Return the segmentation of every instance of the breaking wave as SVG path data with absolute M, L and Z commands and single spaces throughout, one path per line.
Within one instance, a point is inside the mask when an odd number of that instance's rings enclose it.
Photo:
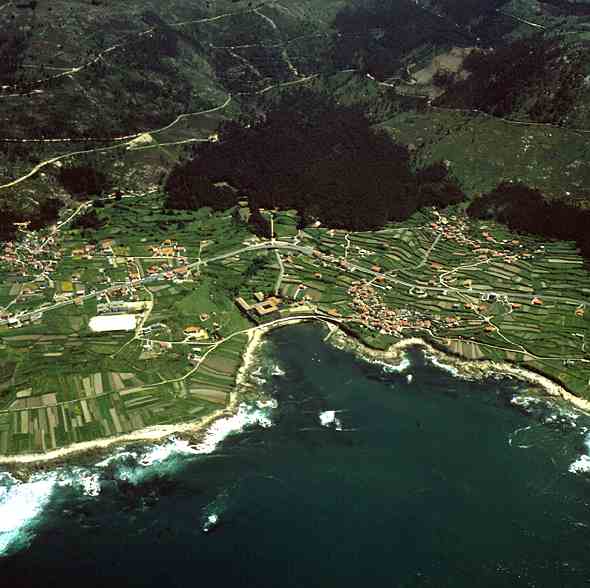
M 381 360 L 367 359 L 368 362 L 372 364 L 381 366 L 384 372 L 389 373 L 402 373 L 411 367 L 411 362 L 404 353 L 400 362 L 396 364 L 389 363 Z
M 587 454 L 582 455 L 569 466 L 569 472 L 578 474 L 583 473 L 583 474 L 590 473 L 590 433 L 585 438 L 585 443 Z
M 207 432 L 204 439 L 196 448 L 198 453 L 212 453 L 220 442 L 230 434 L 243 431 L 245 427 L 256 425 L 267 428 L 272 426 L 272 421 L 269 415 L 268 409 L 260 408 L 259 405 L 254 409 L 246 405 L 241 405 L 236 414 L 224 419 L 220 419 L 214 422 Z
M 271 413 L 278 406 L 274 400 L 262 400 L 253 405 L 241 404 L 235 414 L 214 421 L 198 444 L 192 444 L 184 439 L 174 436 L 161 443 L 130 449 L 122 449 L 90 467 L 61 467 L 49 473 L 35 474 L 26 482 L 18 480 L 7 472 L 0 472 L 0 557 L 8 555 L 26 547 L 34 537 L 44 511 L 49 504 L 55 492 L 68 488 L 82 496 L 93 498 L 99 496 L 106 480 L 118 480 L 138 484 L 149 477 L 177 467 L 183 457 L 211 454 L 225 438 L 252 426 L 272 427 Z
M 465 378 L 465 375 L 461 373 L 458 369 L 451 365 L 444 362 L 436 356 L 430 353 L 424 352 L 424 356 L 427 361 L 431 364 L 449 373 L 455 377 L 460 378 Z
M 342 431 L 342 424 L 340 419 L 336 415 L 337 411 L 331 410 L 326 411 L 322 411 L 319 415 L 320 424 L 324 427 L 333 428 L 338 431 Z
M 590 473 L 590 456 L 586 455 L 582 455 L 575 461 L 569 466 L 569 471 L 572 473 Z
M 274 364 L 271 371 L 271 375 L 280 377 L 285 376 L 285 372 L 278 364 Z
M 4 555 L 27 546 L 33 536 L 33 528 L 37 519 L 51 498 L 56 482 L 56 475 L 34 476 L 26 483 L 17 480 L 7 473 L 0 473 L 0 556 Z
M 97 469 L 110 467 L 115 469 L 117 477 L 133 483 L 138 483 L 153 472 L 149 469 L 158 466 L 160 470 L 164 467 L 174 467 L 174 458 L 180 458 L 184 456 L 206 455 L 212 453 L 223 440 L 230 435 L 242 432 L 245 428 L 256 425 L 265 428 L 272 426 L 271 412 L 276 407 L 276 403 L 272 401 L 259 401 L 254 406 L 241 404 L 235 414 L 215 420 L 206 431 L 202 440 L 197 444 L 191 444 L 188 440 L 172 436 L 163 443 L 145 446 L 138 450 L 122 450 L 96 464 Z
M 587 418 L 583 413 L 566 405 L 562 405 L 554 399 L 546 399 L 538 397 L 525 395 L 514 395 L 509 402 L 522 413 L 534 418 L 545 427 L 565 433 L 572 433 L 583 436 L 583 443 L 587 452 L 581 454 L 568 467 L 569 472 L 576 474 L 590 474 L 590 437 Z M 516 436 L 532 428 L 527 427 L 515 430 L 509 438 L 509 446 L 513 443 Z M 529 447 L 520 445 L 517 447 Z
M 523 395 L 516 395 L 511 398 L 510 403 L 522 413 L 535 418 L 544 425 L 565 430 L 572 430 L 578 428 L 578 420 L 583 416 L 581 412 L 566 406 L 561 405 L 554 399 L 547 400 L 543 398 L 539 397 Z

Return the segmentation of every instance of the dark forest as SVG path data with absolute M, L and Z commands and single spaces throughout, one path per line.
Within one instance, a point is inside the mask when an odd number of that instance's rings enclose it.
M 462 201 L 464 195 L 443 164 L 438 163 L 416 173 L 412 169 L 407 147 L 396 143 L 384 132 L 374 129 L 360 110 L 338 104 L 321 94 L 306 90 L 287 94 L 262 117 L 250 126 L 228 121 L 221 129 L 219 142 L 197 146 L 191 160 L 176 166 L 166 180 L 167 207 L 181 209 L 208 206 L 221 211 L 236 203 L 239 198 L 248 198 L 251 208 L 297 209 L 305 223 L 317 219 L 327 226 L 355 230 L 365 230 L 380 227 L 389 221 L 406 219 L 421 206 L 430 205 L 444 206 Z M 234 190 L 218 185 L 222 182 L 230 184 Z
M 575 52 L 566 60 L 562 59 L 562 50 L 558 42 L 545 39 L 539 36 L 515 41 L 492 52 L 474 51 L 464 60 L 463 67 L 469 75 L 466 79 L 456 82 L 434 104 L 438 106 L 481 110 L 491 114 L 504 117 L 514 115 L 526 116 L 535 121 L 561 124 L 565 123 L 575 107 L 584 79 L 583 56 Z
M 547 200 L 540 191 L 528 187 L 522 184 L 510 183 L 502 183 L 493 191 L 482 196 L 471 203 L 467 210 L 469 216 L 481 219 L 494 219 L 505 224 L 512 230 L 537 235 L 544 238 L 553 239 L 575 241 L 582 255 L 590 263 L 590 211 L 581 209 L 564 202 Z

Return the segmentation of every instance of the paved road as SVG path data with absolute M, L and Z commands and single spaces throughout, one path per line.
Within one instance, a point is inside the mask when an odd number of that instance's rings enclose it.
M 189 268 L 199 267 L 208 263 L 233 257 L 242 253 L 253 251 L 276 250 L 280 249 L 287 250 L 292 250 L 310 256 L 314 248 L 294 244 L 282 241 L 275 241 L 273 242 L 266 242 L 250 246 L 240 248 L 236 250 L 194 262 L 188 266 Z M 163 278 L 163 274 L 155 274 L 127 282 L 121 282 L 113 283 L 107 288 L 86 294 L 75 298 L 80 298 L 85 301 L 122 286 L 139 286 Z M 18 318 L 23 320 L 38 312 L 43 313 L 70 305 L 74 303 L 73 299 L 55 303 L 49 306 L 39 308 L 20 314 Z M 0 320 L 0 325 L 4 325 L 8 324 L 8 320 Z
M 464 288 L 449 286 L 428 286 L 407 282 L 398 278 L 390 276 L 384 273 L 374 272 L 369 268 L 349 263 L 349 268 L 375 277 L 383 277 L 385 281 L 408 287 L 420 288 L 423 290 L 433 292 L 451 292 L 464 293 L 479 296 L 479 291 Z M 544 301 L 567 302 L 574 304 L 585 304 L 586 300 L 581 300 L 560 296 L 543 296 Z M 530 301 L 534 294 L 519 294 L 511 292 L 505 292 L 494 289 L 494 292 L 500 296 L 505 295 L 512 299 Z M 334 260 L 329 260 L 331 264 Z
M 296 315 L 280 318 L 260 325 L 256 325 L 233 333 L 222 339 L 213 343 L 209 349 L 207 349 L 199 359 L 195 367 L 190 370 L 182 376 L 135 388 L 138 390 L 143 390 L 171 383 L 179 382 L 185 380 L 199 370 L 199 369 L 209 355 L 222 344 L 237 336 L 245 334 L 249 334 L 257 330 L 265 331 L 282 324 L 288 324 L 297 321 L 309 321 L 316 320 L 324 323 L 341 324 L 345 320 L 322 315 L 315 315 L 308 314 L 304 315 Z M 134 390 L 130 388 L 127 392 Z
M 284 267 L 279 254 L 279 250 L 289 250 L 311 256 L 314 251 L 313 247 L 300 245 L 283 241 L 267 241 L 259 244 L 243 247 L 232 251 L 195 262 L 188 267 L 199 267 L 211 262 L 230 258 L 246 252 L 270 250 L 274 250 L 280 263 L 281 271 L 277 284 L 280 285 L 284 271 Z M 181 381 L 199 369 L 206 357 L 223 342 L 240 334 L 245 333 L 257 328 L 267 328 L 284 322 L 288 322 L 299 318 L 311 320 L 315 319 L 339 323 L 344 322 L 330 317 L 307 315 L 287 317 L 269 323 L 234 333 L 213 345 L 203 355 L 196 366 L 185 375 L 169 381 Z M 411 288 L 418 286 L 393 277 L 356 264 L 349 264 L 350 269 L 374 277 L 383 277 L 385 281 L 390 282 Z M 100 291 L 90 293 L 80 297 L 84 300 L 90 299 L 121 285 L 131 285 L 138 286 L 162 277 L 161 273 L 120 284 L 114 284 Z M 421 286 L 425 290 L 436 292 L 452 291 L 459 294 L 468 293 L 473 295 L 473 291 L 466 288 L 455 288 L 440 286 L 425 287 Z M 74 300 L 67 300 L 44 308 L 35 310 L 22 314 L 19 318 L 25 318 L 36 312 L 45 312 L 73 304 Z M 335 262 L 331 257 L 322 253 L 319 258 L 332 264 Z M 510 293 L 511 298 L 523 298 L 530 299 L 530 295 L 517 295 Z M 525 352 L 532 356 L 537 357 L 520 345 L 518 345 Z M 439 240 L 436 239 L 427 254 L 432 250 Z M 576 361 L 589 362 L 584 358 L 575 358 Z M 7 324 L 9 321 L 0 321 L 0 325 Z M 538 358 L 542 359 L 565 359 L 563 358 Z M 512 341 L 507 340 L 510 344 L 515 345 Z M 166 382 L 161 382 L 154 385 L 160 385 Z M 546 301 L 553 298 L 545 297 Z M 563 301 L 564 297 L 558 299 Z
M 280 290 L 285 271 L 284 265 L 278 249 L 275 249 L 275 253 L 279 267 L 279 274 L 275 286 L 275 295 L 278 295 Z
M 314 250 L 312 246 L 307 246 L 281 241 L 267 241 L 255 245 L 247 246 L 189 264 L 187 267 L 200 269 L 201 266 L 205 266 L 209 263 L 234 257 L 246 252 L 270 250 L 288 250 L 311 256 Z M 415 283 L 408 282 L 381 272 L 376 272 L 366 267 L 355 264 L 349 263 L 349 269 L 371 276 L 372 278 L 383 277 L 384 281 L 409 288 L 419 287 L 426 291 L 438 293 L 453 292 L 473 295 L 474 291 L 467 288 L 436 286 L 419 286 Z M 118 287 L 130 285 L 137 286 L 163 278 L 163 274 L 156 274 L 128 282 L 115 283 L 107 288 L 81 296 L 82 300 L 87 300 Z M 22 314 L 19 318 L 24 319 L 39 311 L 45 312 L 73 304 L 74 300 L 66 300 L 41 309 L 36 309 Z M 582 304 L 586 302 L 565 297 L 558 297 L 544 296 L 545 301 L 565 301 L 574 304 Z M 519 294 L 497 291 L 495 292 L 500 295 L 508 295 L 511 299 L 530 300 L 531 294 Z M 322 254 L 320 258 L 334 265 L 334 261 L 330 256 Z M 8 320 L 2 320 L 0 325 L 8 324 Z
M 280 249 L 291 250 L 307 255 L 311 255 L 314 247 L 299 245 L 283 241 L 276 241 L 272 242 L 268 241 L 256 245 L 248 246 L 196 262 L 190 265 L 190 267 L 201 265 L 207 265 L 207 263 L 218 261 L 239 255 L 244 252 L 266 250 Z

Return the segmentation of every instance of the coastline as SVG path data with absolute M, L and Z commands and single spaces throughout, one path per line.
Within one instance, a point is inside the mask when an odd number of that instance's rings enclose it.
M 230 397 L 228 405 L 196 421 L 169 425 L 159 425 L 142 429 L 126 434 L 79 443 L 44 453 L 0 456 L 0 466 L 8 466 L 41 467 L 73 457 L 103 451 L 119 445 L 159 441 L 173 435 L 189 435 L 192 441 L 196 441 L 195 436 L 202 436 L 216 420 L 231 416 L 236 412 L 240 393 L 244 388 L 254 360 L 256 350 L 267 332 L 281 327 L 304 322 L 318 321 L 328 325 L 331 330 L 326 340 L 330 339 L 337 348 L 353 350 L 359 357 L 369 361 L 402 361 L 404 350 L 414 347 L 420 347 L 442 364 L 456 371 L 458 376 L 477 379 L 502 376 L 513 377 L 543 390 L 550 397 L 565 400 L 580 410 L 590 415 L 590 401 L 573 395 L 560 385 L 546 377 L 530 370 L 504 362 L 496 362 L 489 360 L 464 359 L 438 349 L 420 337 L 408 337 L 392 345 L 384 351 L 371 348 L 332 323 L 328 323 L 320 317 L 311 316 L 307 318 L 286 319 L 278 325 L 261 325 L 248 331 L 248 340 Z
M 26 465 L 33 466 L 45 462 L 57 461 L 74 456 L 110 448 L 115 445 L 135 443 L 145 441 L 157 441 L 174 434 L 196 432 L 201 428 L 207 426 L 217 419 L 225 415 L 228 409 L 227 407 L 208 415 L 199 421 L 175 425 L 159 425 L 135 431 L 127 434 L 99 439 L 92 441 L 78 443 L 44 453 L 7 456 L 0 456 L 0 465 Z
M 497 362 L 490 360 L 465 359 L 441 350 L 419 337 L 409 337 L 394 344 L 384 351 L 373 349 L 367 346 L 360 341 L 344 333 L 339 329 L 336 342 L 343 348 L 350 348 L 366 359 L 371 360 L 393 360 L 400 359 L 404 350 L 413 347 L 420 347 L 442 364 L 455 370 L 459 376 L 476 379 L 502 376 L 513 377 L 543 390 L 549 397 L 565 400 L 580 410 L 590 415 L 590 401 L 576 396 L 569 392 L 562 386 L 547 377 L 525 368 L 505 362 Z
M 75 444 L 44 453 L 36 453 L 7 456 L 0 456 L 0 466 L 22 466 L 33 467 L 49 464 L 49 462 L 59 462 L 75 456 L 80 458 L 84 455 L 109 449 L 115 446 L 146 442 L 160 441 L 172 435 L 201 435 L 218 419 L 232 416 L 237 408 L 240 389 L 244 386 L 253 361 L 255 352 L 262 338 L 262 332 L 258 329 L 248 332 L 248 340 L 230 397 L 229 403 L 224 407 L 196 421 L 167 425 L 159 425 L 137 430 L 127 434 L 104 438 Z

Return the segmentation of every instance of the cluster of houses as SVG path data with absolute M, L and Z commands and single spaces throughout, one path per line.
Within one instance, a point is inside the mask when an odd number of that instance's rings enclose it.
M 184 333 L 187 338 L 188 339 L 197 341 L 201 341 L 209 339 L 209 334 L 207 330 L 201 326 L 197 325 L 189 325 L 184 328 Z
M 5 262 L 7 271 L 11 273 L 15 282 L 23 282 L 29 279 L 36 279 L 41 280 L 56 269 L 58 262 L 62 257 L 61 252 L 57 250 L 45 253 L 41 258 L 37 250 L 39 246 L 37 242 L 29 240 L 25 243 L 17 244 L 13 242 L 6 242 L 0 253 L 0 262 Z
M 163 329 L 170 332 L 170 328 L 165 324 L 161 323 L 158 323 L 142 328 L 141 334 L 143 339 L 143 351 L 151 353 L 160 353 L 173 348 L 173 344 L 167 341 L 156 341 L 150 338 L 154 333 Z M 195 324 L 188 325 L 183 328 L 183 332 L 185 336 L 185 342 L 203 342 L 207 341 L 212 337 L 213 339 L 218 338 L 218 332 L 221 326 L 218 322 L 212 322 L 212 334 L 204 326 Z M 188 361 L 194 364 L 198 363 L 201 359 L 200 350 L 194 347 L 187 357 Z M 199 316 L 200 323 L 204 323 L 210 320 L 209 313 L 201 313 Z
M 110 263 L 114 265 L 114 256 L 116 253 L 113 248 L 116 245 L 113 239 L 109 238 L 101 241 L 98 245 L 90 244 L 85 245 L 72 251 L 72 256 L 81 259 L 91 259 L 96 255 L 102 255 L 107 256 Z M 148 268 L 146 272 L 148 276 L 152 276 L 156 279 L 181 280 L 186 279 L 190 273 L 190 268 L 186 265 L 177 266 L 171 262 L 167 262 L 159 265 L 153 265 Z M 170 258 L 175 260 L 175 263 L 180 262 L 186 263 L 186 259 L 184 256 L 186 252 L 186 248 L 178 245 L 178 243 L 170 239 L 166 239 L 161 244 L 148 247 L 154 258 Z M 138 268 L 135 262 L 131 259 L 127 259 L 127 265 L 128 281 L 134 282 L 140 280 L 141 276 Z
M 410 311 L 405 309 L 393 310 L 381 301 L 376 290 L 370 283 L 363 281 L 355 281 L 347 291 L 353 300 L 351 304 L 354 311 L 354 319 L 366 327 L 382 334 L 394 335 L 400 333 L 402 329 L 411 327 L 429 329 L 433 325 L 431 320 L 418 318 Z
M 87 293 L 86 286 L 80 282 L 81 274 L 73 274 L 67 279 L 59 280 L 51 277 L 64 255 L 53 236 L 42 241 L 35 232 L 25 233 L 18 244 L 11 242 L 5 243 L 0 259 L 8 265 L 8 270 L 14 272 L 9 276 L 15 284 L 27 282 L 21 289 L 16 300 L 23 302 L 36 297 L 43 296 L 42 290 L 49 288 L 54 289 L 53 301 L 58 303 L 72 300 L 77 305 L 83 304 L 84 297 Z M 98 244 L 87 244 L 72 251 L 71 256 L 82 259 L 91 259 L 95 254 L 112 255 L 113 239 L 107 239 Z M 20 321 L 9 320 L 9 325 L 17 327 L 27 323 Z M 27 316 L 28 320 L 36 320 L 37 312 Z
M 9 328 L 19 328 L 28 325 L 37 321 L 41 319 L 43 315 L 41 311 L 37 311 L 29 314 L 21 313 L 12 314 L 5 312 L 0 312 L 0 321 L 5 321 Z
M 186 248 L 178 245 L 175 241 L 168 239 L 156 246 L 150 246 L 149 249 L 154 257 L 158 257 L 171 258 L 171 262 L 167 262 L 157 265 L 150 266 L 146 271 L 147 277 L 152 276 L 153 279 L 164 279 L 177 281 L 181 281 L 188 278 L 191 270 L 186 264 L 186 258 L 182 256 L 186 253 Z M 98 245 L 89 244 L 72 251 L 72 256 L 82 259 L 90 259 L 96 255 L 103 255 L 108 257 L 108 261 L 113 265 L 115 252 L 113 248 L 115 245 L 114 239 L 103 239 Z M 131 259 L 127 259 L 127 266 L 128 282 L 135 282 L 141 280 L 140 272 L 136 263 Z M 185 265 L 175 266 L 177 262 L 185 262 Z
M 53 275 L 64 254 L 54 235 L 43 240 L 39 234 L 22 230 L 19 242 L 5 242 L 0 250 L 0 262 L 10 282 L 15 285 L 15 302 L 23 302 L 37 298 L 47 298 L 43 291 L 50 287 L 53 303 L 60 303 L 71 301 L 77 305 L 82 305 L 88 293 L 95 293 L 94 289 L 87 291 L 87 287 L 82 283 L 80 274 L 75 274 L 59 280 Z M 157 246 L 150 248 L 155 257 L 165 257 L 171 260 L 158 265 L 151 266 L 145 273 L 153 279 L 165 279 L 177 282 L 190 278 L 191 270 L 183 256 L 187 250 L 168 238 Z M 92 286 L 107 285 L 114 285 L 102 299 L 107 301 L 106 305 L 99 300 L 99 313 L 115 314 L 110 300 L 114 297 L 137 301 L 138 297 L 134 284 L 142 279 L 140 269 L 132 259 L 127 259 L 125 268 L 127 274 L 125 282 L 116 282 L 106 273 L 104 268 L 98 268 L 98 275 Z M 108 238 L 96 243 L 90 243 L 78 246 L 67 252 L 68 257 L 80 260 L 88 260 L 98 257 L 106 258 L 111 266 L 117 267 L 117 253 L 115 239 Z M 7 308 L 0 313 L 0 320 L 11 327 L 16 328 L 42 317 L 41 313 L 28 314 L 14 306 L 9 313 Z
M 481 326 L 481 318 L 474 320 L 467 320 L 456 315 L 451 315 L 443 317 L 436 315 L 426 319 L 418 313 L 407 309 L 399 309 L 393 310 L 381 301 L 375 288 L 369 282 L 354 282 L 348 291 L 352 298 L 352 307 L 355 313 L 352 319 L 359 322 L 367 328 L 383 334 L 392 335 L 399 335 L 405 328 L 429 330 Z M 507 302 L 504 296 L 499 296 L 494 293 L 485 293 L 479 303 L 465 303 L 464 308 L 480 314 L 489 310 L 489 304 L 496 301 Z M 486 322 L 483 327 L 483 332 L 495 332 L 497 329 L 492 323 Z M 512 304 L 512 308 L 519 308 L 520 304 Z M 454 308 L 460 308 L 461 304 L 455 303 Z
M 159 245 L 149 247 L 150 251 L 154 257 L 183 257 L 186 253 L 186 248 L 178 245 L 178 243 L 170 239 L 166 239 Z
M 109 303 L 114 298 L 121 300 L 126 299 L 129 301 L 135 302 L 139 300 L 139 296 L 136 288 L 128 284 L 119 284 L 97 294 L 97 300 L 99 303 L 104 302 Z
M 522 250 L 524 247 L 518 239 L 505 239 L 498 242 L 484 225 L 480 227 L 481 236 L 477 238 L 470 237 L 470 226 L 465 218 L 454 215 L 447 216 L 433 208 L 432 213 L 436 219 L 430 225 L 431 229 L 448 240 L 469 248 L 475 253 L 479 255 L 482 260 L 491 256 L 501 258 L 507 263 L 514 263 L 518 258 L 528 259 L 533 258 L 532 254 Z M 483 241 L 491 245 L 501 245 L 503 250 L 483 246 Z
M 80 259 L 92 259 L 93 255 L 97 250 L 97 246 L 94 244 L 85 244 L 87 245 L 73 249 L 71 252 L 72 257 Z
M 3 266 L 5 283 L 12 285 L 11 293 L 14 297 L 13 303 L 24 303 L 37 299 L 44 300 L 46 289 L 56 287 L 51 275 L 56 269 L 62 254 L 58 251 L 45 252 L 41 259 L 41 242 L 35 233 L 25 233 L 20 243 L 10 242 L 4 243 L 0 254 L 0 262 Z M 11 310 L 5 309 L 0 311 L 0 321 L 4 322 L 11 328 L 18 328 L 41 319 L 43 313 L 37 312 L 26 314 L 24 310 L 14 306 Z
M 86 287 L 78 281 L 81 277 L 78 275 L 73 275 L 71 280 L 63 280 L 57 283 L 58 287 L 55 292 L 53 298 L 54 302 L 62 302 L 73 299 L 75 304 L 81 305 L 86 294 Z
M 111 238 L 101 240 L 98 244 L 87 244 L 73 249 L 71 252 L 72 257 L 83 259 L 92 259 L 95 255 L 110 256 L 114 255 L 114 249 L 115 241 Z
M 191 268 L 186 265 L 174 266 L 170 263 L 165 263 L 158 265 L 153 265 L 147 268 L 146 273 L 148 277 L 152 277 L 154 279 L 163 279 L 177 281 L 177 282 L 187 280 L 191 275 Z

